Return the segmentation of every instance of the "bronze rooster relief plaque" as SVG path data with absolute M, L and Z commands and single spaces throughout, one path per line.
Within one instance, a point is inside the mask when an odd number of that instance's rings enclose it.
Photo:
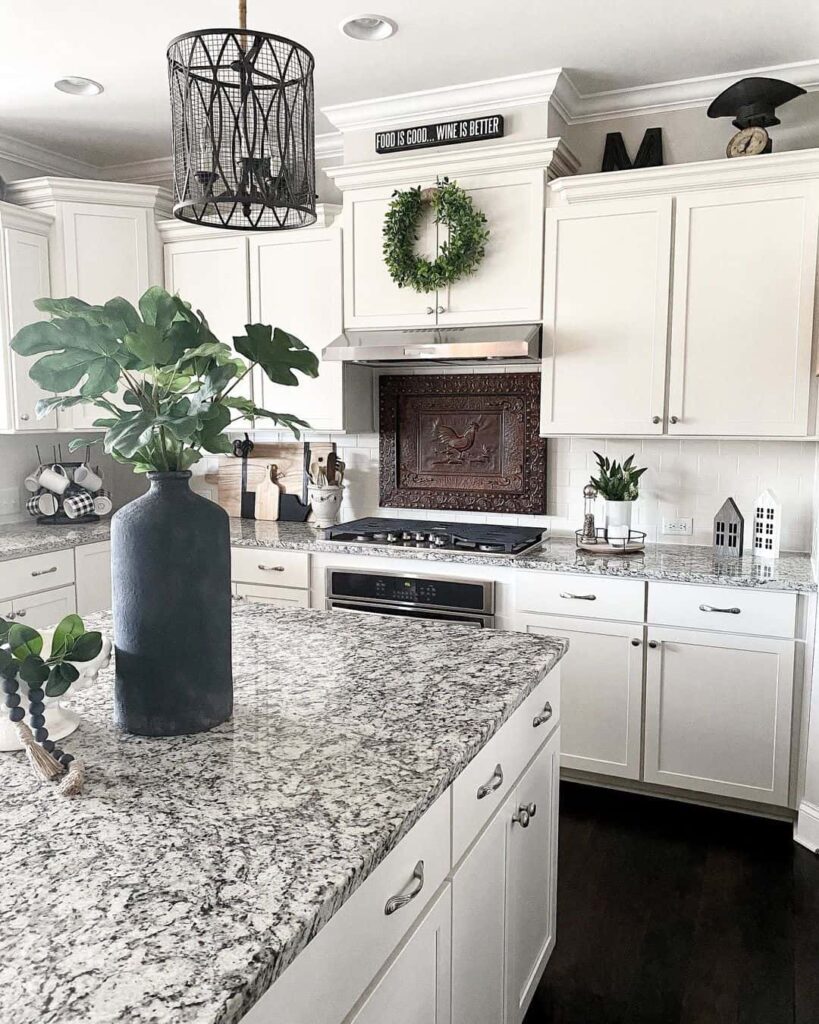
M 380 505 L 390 507 L 533 514 L 545 514 L 546 441 L 539 437 L 540 373 L 452 374 L 383 376 L 380 380 Z

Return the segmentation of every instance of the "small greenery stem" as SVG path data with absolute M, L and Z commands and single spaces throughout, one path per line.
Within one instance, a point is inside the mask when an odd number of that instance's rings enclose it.
M 91 305 L 77 298 L 39 299 L 34 305 L 53 319 L 24 326 L 11 341 L 11 349 L 23 356 L 36 358 L 28 374 L 43 389 L 55 395 L 37 402 L 37 414 L 41 419 L 55 409 L 87 403 L 106 413 L 92 424 L 104 431 L 103 448 L 117 461 L 131 465 L 136 472 L 162 472 L 188 470 L 204 453 L 230 453 L 231 445 L 225 432 L 236 419 L 267 419 L 299 436 L 299 429 L 310 425 L 291 414 L 268 411 L 249 399 L 232 394 L 237 386 L 257 365 L 275 385 L 298 386 L 298 375 L 317 377 L 318 359 L 300 340 L 282 329 L 260 324 L 245 324 L 245 334 L 233 337 L 231 345 L 215 337 L 203 313 L 160 287 L 151 287 L 139 300 L 138 309 L 119 296 L 101 305 Z M 77 438 L 68 445 L 72 451 L 89 443 Z
M 637 468 L 633 467 L 634 453 L 620 464 L 616 460 L 612 461 L 598 452 L 594 452 L 599 471 L 598 477 L 592 476 L 590 482 L 595 488 L 600 496 L 609 501 L 635 501 L 638 497 L 638 482 L 641 476 L 646 472 L 646 468 Z

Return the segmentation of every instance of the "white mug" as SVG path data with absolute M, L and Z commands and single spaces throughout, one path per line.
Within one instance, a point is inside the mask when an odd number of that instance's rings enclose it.
M 102 516 L 107 515 L 112 511 L 112 500 L 108 491 L 102 491 L 94 497 L 93 501 L 95 513 Z
M 40 486 L 60 495 L 64 494 L 69 485 L 70 481 L 67 473 L 64 467 L 58 464 L 55 464 L 50 467 L 45 467 L 40 473 L 38 482 Z
M 63 499 L 63 510 L 66 516 L 71 519 L 81 518 L 94 512 L 94 501 L 90 494 L 81 489 Z
M 24 485 L 27 490 L 32 493 L 36 493 L 40 488 L 40 475 L 46 467 L 41 464 L 36 470 L 25 477 L 24 481 Z
M 26 507 L 30 515 L 35 516 L 45 515 L 50 517 L 56 513 L 58 506 L 58 500 L 52 492 L 44 491 L 43 493 L 34 495 L 27 500 Z
M 74 482 L 89 492 L 97 492 L 102 486 L 102 478 L 90 468 L 87 464 L 83 463 L 74 470 Z

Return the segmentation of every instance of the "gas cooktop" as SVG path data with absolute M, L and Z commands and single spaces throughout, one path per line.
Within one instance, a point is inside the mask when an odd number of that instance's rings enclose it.
M 533 527 L 444 522 L 433 520 L 412 520 L 370 517 L 339 524 L 325 529 L 324 534 L 326 540 L 339 542 L 393 546 L 397 548 L 430 549 L 445 551 L 459 551 L 514 556 L 530 552 L 539 546 L 545 538 L 547 530 Z

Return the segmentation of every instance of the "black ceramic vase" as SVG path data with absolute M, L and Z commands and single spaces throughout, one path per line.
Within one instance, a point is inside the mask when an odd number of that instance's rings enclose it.
M 232 715 L 231 616 L 229 520 L 225 510 L 189 489 L 190 472 L 149 473 L 150 491 L 117 511 L 111 522 L 114 637 L 116 656 L 114 723 L 126 732 L 149 736 L 166 736 L 204 732 L 227 720 Z

